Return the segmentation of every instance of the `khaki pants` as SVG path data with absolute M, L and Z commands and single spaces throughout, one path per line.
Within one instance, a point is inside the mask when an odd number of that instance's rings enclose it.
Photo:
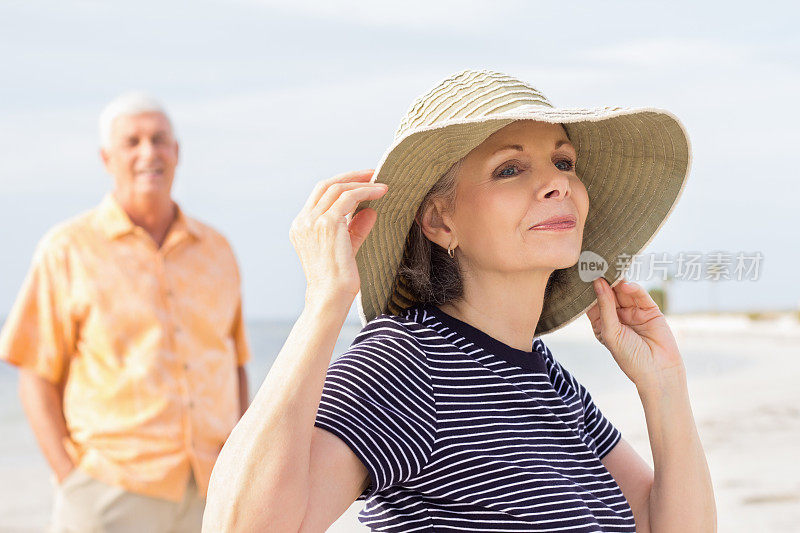
M 193 474 L 190 478 L 185 497 L 180 503 L 133 493 L 122 488 L 100 482 L 76 467 L 55 489 L 55 498 L 50 533 L 193 533 L 200 532 L 205 502 L 198 494 Z

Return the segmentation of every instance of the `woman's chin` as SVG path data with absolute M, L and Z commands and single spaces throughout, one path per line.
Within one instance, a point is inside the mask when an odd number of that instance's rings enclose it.
M 542 258 L 541 256 L 534 258 L 523 267 L 520 269 L 524 271 L 538 270 L 543 271 L 550 271 L 569 268 L 577 264 L 578 260 L 577 256 L 570 255 L 561 257 L 553 256 Z
M 560 250 L 558 249 L 550 249 L 546 257 L 542 257 L 539 253 L 535 261 L 540 264 L 543 262 L 553 269 L 563 269 L 571 267 L 577 264 L 579 260 L 581 252 L 580 248 L 577 246 L 567 246 Z
M 577 259 L 573 260 L 555 261 L 549 266 L 554 270 L 566 269 L 571 267 L 578 263 Z

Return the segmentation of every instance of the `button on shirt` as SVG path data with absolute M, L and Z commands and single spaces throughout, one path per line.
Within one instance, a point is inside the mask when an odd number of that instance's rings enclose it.
M 110 194 L 97 208 L 56 226 L 39 243 L 28 275 L 0 335 L 0 357 L 17 366 L 30 369 L 51 382 L 64 385 L 63 410 L 70 435 L 63 444 L 77 466 L 96 479 L 121 486 L 130 491 L 174 501 L 181 501 L 191 470 L 204 497 L 212 468 L 221 448 L 240 415 L 237 367 L 251 359 L 243 322 L 239 271 L 227 239 L 206 225 L 185 215 L 180 208 L 160 249 L 143 228 L 136 226 Z
M 618 485 L 600 460 L 621 440 L 621 432 L 606 419 L 588 392 L 555 358 L 539 337 L 535 339 L 531 353 L 512 348 L 432 306 L 417 305 L 397 315 L 381 315 L 366 325 L 349 349 L 328 368 L 315 425 L 341 438 L 361 460 L 369 473 L 370 485 L 357 499 L 367 501 L 357 519 L 375 531 L 439 531 L 636 532 L 632 511 Z

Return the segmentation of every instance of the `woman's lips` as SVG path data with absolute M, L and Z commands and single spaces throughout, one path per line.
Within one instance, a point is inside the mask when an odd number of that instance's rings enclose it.
M 533 226 L 529 229 L 541 231 L 566 231 L 575 228 L 576 222 L 574 217 L 557 217 Z

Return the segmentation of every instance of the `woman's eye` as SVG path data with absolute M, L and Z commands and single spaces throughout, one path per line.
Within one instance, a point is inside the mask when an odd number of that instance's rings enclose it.
M 518 174 L 520 168 L 515 164 L 511 164 L 498 170 L 495 174 L 498 177 L 512 177 Z
M 564 168 L 558 167 L 561 169 L 559 170 L 569 171 L 573 169 L 574 167 L 574 162 L 569 159 L 558 159 L 560 160 L 556 161 L 556 166 L 560 163 L 566 163 L 567 166 Z

